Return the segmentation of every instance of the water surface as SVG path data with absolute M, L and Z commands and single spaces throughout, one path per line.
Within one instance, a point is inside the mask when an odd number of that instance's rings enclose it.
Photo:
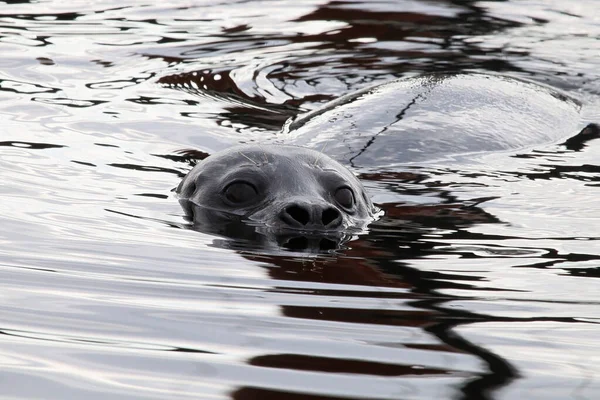
M 596 1 L 357 1 L 337 2 L 245 1 L 152 3 L 127 1 L 24 2 L 0 3 L 0 286 L 0 346 L 1 394 L 14 399 L 167 399 L 174 398 L 287 399 L 596 399 L 600 394 L 600 284 L 600 201 L 600 142 L 591 142 L 577 152 L 553 143 L 518 154 L 496 154 L 484 165 L 414 165 L 402 170 L 356 169 L 385 216 L 340 250 L 318 256 L 289 252 L 271 253 L 191 230 L 172 191 L 192 163 L 178 151 L 191 148 L 210 153 L 238 143 L 272 139 L 288 118 L 351 91 L 398 77 L 438 71 L 500 72 L 554 86 L 583 101 L 581 127 L 600 120 L 600 16 Z

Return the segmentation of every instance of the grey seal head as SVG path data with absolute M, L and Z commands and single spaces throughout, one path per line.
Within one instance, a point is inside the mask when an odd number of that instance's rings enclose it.
M 333 234 L 364 229 L 371 220 L 377 210 L 373 205 L 360 181 L 344 166 L 318 151 L 295 146 L 279 145 L 241 145 L 213 154 L 194 167 L 184 178 L 176 190 L 183 208 L 196 224 L 211 224 L 215 215 L 238 216 L 251 225 L 273 232 L 293 232 L 311 235 Z

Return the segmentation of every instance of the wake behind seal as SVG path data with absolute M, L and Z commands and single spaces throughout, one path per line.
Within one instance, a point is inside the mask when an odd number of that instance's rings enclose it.
M 331 101 L 286 123 L 282 135 L 271 140 L 319 149 L 326 148 L 329 156 L 345 165 L 357 168 L 394 168 L 405 165 L 423 165 L 458 166 L 462 163 L 478 162 L 490 154 L 506 153 L 508 157 L 519 151 L 535 149 L 569 138 L 581 130 L 581 102 L 558 89 L 528 80 L 495 74 L 470 72 L 466 73 L 437 73 L 397 79 L 360 90 Z

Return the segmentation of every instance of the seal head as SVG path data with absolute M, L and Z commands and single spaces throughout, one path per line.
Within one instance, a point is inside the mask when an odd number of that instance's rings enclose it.
M 322 153 L 301 147 L 278 145 L 240 145 L 210 156 L 194 167 L 182 181 L 176 190 L 183 208 L 196 224 L 210 224 L 218 214 L 220 219 L 237 216 L 251 226 L 259 227 L 263 231 L 288 234 L 292 232 L 310 236 L 334 235 L 361 230 L 371 221 L 376 210 L 358 179 L 348 169 Z

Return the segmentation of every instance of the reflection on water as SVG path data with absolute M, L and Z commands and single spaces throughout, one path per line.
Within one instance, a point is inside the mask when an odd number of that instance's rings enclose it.
M 0 169 L 2 173 L 0 216 L 0 362 L 2 395 L 12 398 L 79 398 L 390 399 L 512 399 L 516 398 L 591 399 L 599 397 L 598 297 L 600 210 L 598 200 L 598 142 L 581 140 L 514 154 L 493 154 L 481 165 L 412 165 L 405 168 L 356 170 L 385 214 L 369 231 L 320 256 L 291 251 L 262 251 L 254 245 L 192 230 L 171 190 L 197 159 L 236 143 L 274 138 L 286 119 L 345 93 L 396 77 L 434 71 L 496 71 L 548 83 L 584 101 L 580 128 L 600 120 L 598 51 L 600 32 L 595 1 L 561 2 L 504 1 L 302 2 L 178 2 L 150 4 L 107 0 L 100 2 L 0 2 Z

